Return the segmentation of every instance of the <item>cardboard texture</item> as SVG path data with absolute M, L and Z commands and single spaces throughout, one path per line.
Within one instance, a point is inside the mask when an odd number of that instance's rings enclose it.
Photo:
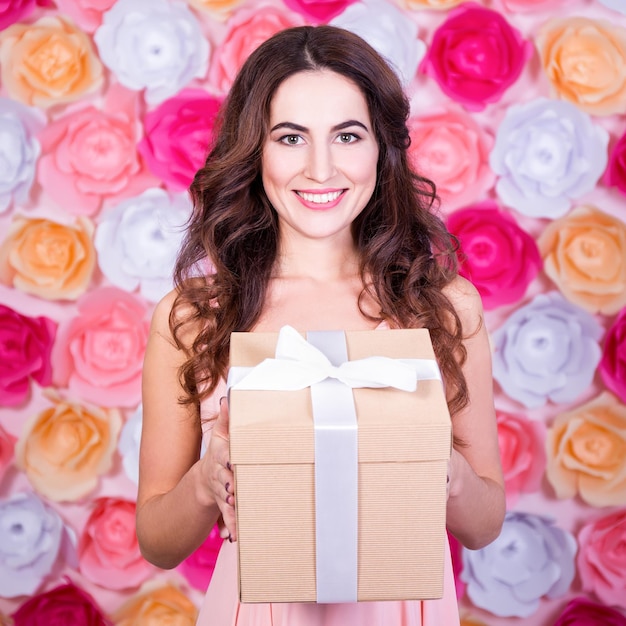
M 358 601 L 416 600 L 440 598 L 443 593 L 443 558 L 444 554 L 447 464 L 451 448 L 451 425 L 441 381 L 433 380 L 419 381 L 415 393 L 388 388 L 352 390 L 358 418 Z M 241 602 L 316 602 L 314 460 L 314 430 L 309 388 L 301 391 L 266 391 L 230 390 L 230 457 L 235 475 L 239 565 L 239 589 Z M 374 355 L 401 358 L 435 359 L 429 335 L 426 329 L 358 331 L 345 333 L 350 361 Z M 252 367 L 266 358 L 274 358 L 277 333 L 233 333 L 231 340 L 231 365 Z

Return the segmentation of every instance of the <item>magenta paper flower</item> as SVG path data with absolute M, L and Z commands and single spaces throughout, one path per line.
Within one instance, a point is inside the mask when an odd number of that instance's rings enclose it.
M 486 201 L 457 211 L 448 216 L 447 223 L 451 232 L 459 238 L 461 249 L 459 254 L 460 260 L 460 273 L 471 281 L 479 291 L 486 309 L 492 309 L 503 305 L 517 302 L 523 297 L 530 283 L 534 280 L 542 266 L 542 260 L 535 240 L 518 225 L 511 214 L 501 210 L 493 201 Z
M 622 194 L 626 195 L 626 131 L 618 140 L 610 151 L 607 168 L 605 172 L 603 181 L 606 185 L 616 187 Z
M 545 438 L 546 428 L 542 422 L 530 420 L 523 415 L 516 415 L 498 411 L 497 418 L 498 439 L 505 485 L 507 505 L 510 509 L 516 502 L 520 493 L 531 493 L 539 490 L 546 465 Z
M 215 525 L 208 536 L 204 543 L 180 564 L 177 569 L 187 580 L 191 586 L 202 591 L 206 590 L 211 579 L 217 559 L 217 557 L 223 541 L 217 525 Z
M 78 302 L 78 312 L 76 316 L 60 324 L 52 354 L 54 381 L 57 386 L 69 388 L 70 392 L 83 399 L 105 407 L 132 407 L 139 403 L 141 395 L 141 376 L 143 359 L 149 330 L 148 308 L 144 300 L 115 287 L 103 287 L 87 293 Z
M 87 579 L 104 588 L 114 590 L 137 588 L 155 572 L 154 567 L 143 558 L 140 552 L 136 535 L 135 522 L 136 506 L 135 502 L 118 498 L 105 498 L 97 498 L 93 503 L 94 507 L 89 515 L 79 539 L 78 552 L 80 571 Z
M 348 7 L 357 0 L 284 0 L 284 4 L 289 8 L 296 12 L 301 14 L 313 23 L 326 23 L 344 11 Z
M 450 548 L 456 595 L 458 599 L 462 598 L 465 594 L 466 590 L 466 585 L 461 576 L 463 568 L 463 546 L 451 533 L 447 533 Z
M 0 30 L 5 29 L 14 23 L 22 20 L 28 17 L 36 7 L 37 3 L 35 0 L 2 0 L 0 3 Z
M 0 483 L 1 483 L 9 467 L 13 463 L 14 455 L 15 444 L 17 440 L 13 435 L 5 430 L 0 423 Z
M 163 181 L 168 188 L 177 191 L 187 190 L 197 171 L 204 163 L 211 143 L 213 126 L 222 100 L 209 95 L 206 91 L 197 89 L 186 89 L 146 114 L 144 121 L 145 136 L 137 146 L 153 174 Z
M 578 597 L 568 602 L 563 611 L 554 622 L 554 626 L 626 626 L 626 615 L 618 611 L 603 605 L 593 602 L 586 598 Z
M 593 593 L 606 605 L 626 608 L 626 509 L 622 509 L 593 521 L 589 521 L 583 525 L 578 534 L 579 551 L 577 559 L 578 571 L 582 581 L 583 591 Z
M 607 332 L 605 337 L 602 357 L 599 366 L 599 370 L 603 381 L 607 388 L 610 390 L 626 404 L 626 307 L 619 314 Z
M 43 387 L 52 383 L 52 371 L 50 358 L 56 330 L 56 323 L 46 317 L 42 316 L 36 318 L 23 315 L 0 303 L 0 406 L 15 406 L 24 402 L 28 397 L 32 379 Z
M 553 599 L 564 595 L 570 587 L 576 571 L 574 560 L 577 548 L 575 539 L 571 534 L 555 525 L 553 521 L 538 515 L 513 511 L 507 513 L 499 537 L 486 547 L 475 551 L 463 548 L 464 567 L 462 577 L 467 584 L 467 594 L 473 604 L 501 617 L 529 617 L 538 609 L 541 597 Z
M 446 95 L 470 110 L 479 111 L 489 104 L 499 101 L 506 90 L 516 82 L 533 50 L 531 43 L 523 39 L 519 31 L 511 26 L 501 13 L 480 6 L 473 2 L 467 2 L 449 12 L 447 19 L 435 32 L 430 46 L 421 67 L 422 71 L 435 80 Z

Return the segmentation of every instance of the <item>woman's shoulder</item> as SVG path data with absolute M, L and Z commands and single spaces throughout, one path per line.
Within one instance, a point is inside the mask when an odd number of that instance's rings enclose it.
M 197 325 L 194 320 L 194 316 L 195 310 L 191 303 L 185 301 L 179 298 L 180 294 L 179 289 L 175 288 L 170 291 L 157 302 L 152 313 L 151 332 L 159 335 L 171 342 L 175 344 L 172 331 L 172 325 L 180 329 L 177 332 L 177 339 L 186 345 L 190 345 L 197 334 L 198 330 Z
M 444 289 L 443 291 L 457 313 L 464 328 L 470 328 L 477 329 L 483 322 L 483 309 L 482 300 L 480 294 L 476 288 L 470 281 L 459 275 L 457 275 Z

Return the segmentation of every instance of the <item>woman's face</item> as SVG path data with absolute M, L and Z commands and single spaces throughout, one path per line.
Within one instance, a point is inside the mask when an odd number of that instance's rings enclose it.
M 284 81 L 274 95 L 270 109 L 269 133 L 264 144 L 262 156 L 262 178 L 265 191 L 279 218 L 281 236 L 319 239 L 340 237 L 349 240 L 351 223 L 365 207 L 375 189 L 379 148 L 373 131 L 366 99 L 358 87 L 350 80 L 332 71 L 324 70 L 297 73 Z

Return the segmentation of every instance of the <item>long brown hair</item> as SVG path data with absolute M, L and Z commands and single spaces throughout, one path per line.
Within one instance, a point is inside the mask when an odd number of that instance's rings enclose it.
M 268 286 L 276 262 L 279 235 L 277 218 L 261 184 L 261 153 L 268 130 L 271 100 L 280 84 L 291 75 L 302 71 L 331 70 L 355 82 L 366 98 L 379 150 L 376 187 L 367 205 L 352 225 L 353 238 L 360 256 L 360 272 L 364 287 L 380 305 L 380 318 L 400 327 L 428 327 L 446 383 L 450 409 L 453 414 L 467 404 L 467 387 L 460 367 L 465 358 L 460 320 L 442 289 L 456 276 L 456 243 L 434 210 L 436 197 L 434 184 L 411 170 L 407 155 L 409 102 L 395 73 L 373 48 L 351 32 L 327 25 L 294 27 L 280 32 L 259 46 L 244 63 L 223 105 L 214 132 L 214 140 L 204 167 L 198 171 L 190 189 L 194 207 L 175 268 L 175 283 L 178 293 L 170 319 L 173 335 L 180 348 L 187 350 L 188 358 L 181 369 L 181 379 L 186 395 L 182 402 L 198 402 L 211 393 L 227 371 L 230 333 L 251 330 L 261 315 Z M 199 329 L 191 347 L 182 339 L 190 324 Z

